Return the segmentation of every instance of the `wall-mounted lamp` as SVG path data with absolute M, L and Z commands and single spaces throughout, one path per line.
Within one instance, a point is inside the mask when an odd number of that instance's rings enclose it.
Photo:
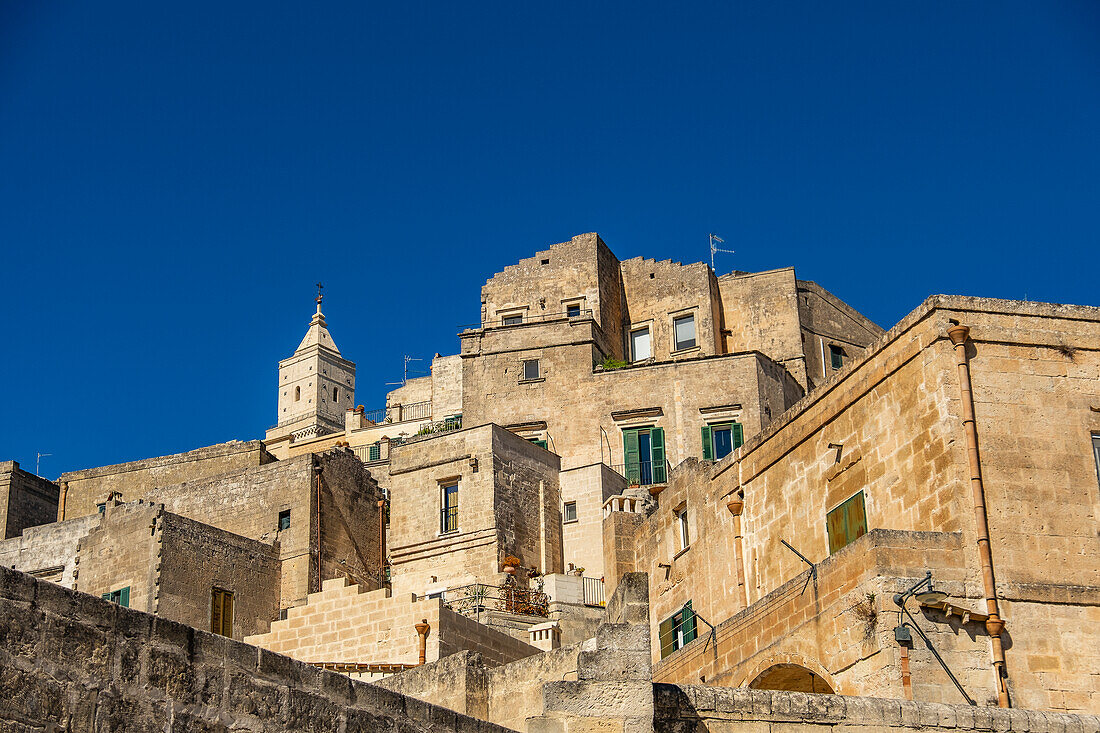
M 932 583 L 932 575 L 930 571 L 926 571 L 926 576 L 904 592 L 899 594 L 895 594 L 894 601 L 900 608 L 904 608 L 905 602 L 911 597 L 915 598 L 920 604 L 931 604 L 940 602 L 944 600 L 948 597 L 947 593 L 940 591 L 934 590 Z

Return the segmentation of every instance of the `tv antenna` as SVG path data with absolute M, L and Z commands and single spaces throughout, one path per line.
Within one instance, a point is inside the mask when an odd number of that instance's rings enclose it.
M 394 386 L 398 385 L 403 386 L 407 385 L 408 375 L 408 366 L 411 361 L 423 361 L 423 359 L 411 357 L 412 356 L 404 355 L 403 381 L 399 383 L 386 383 L 386 386 Z
M 40 476 L 40 458 L 50 456 L 54 455 L 50 453 L 46 453 L 36 452 L 36 469 L 35 474 Z
M 715 243 L 724 243 L 724 239 L 713 233 L 708 234 L 711 264 L 712 271 L 715 269 L 714 264 L 714 255 L 717 253 L 723 253 L 734 254 L 733 250 L 717 248 Z

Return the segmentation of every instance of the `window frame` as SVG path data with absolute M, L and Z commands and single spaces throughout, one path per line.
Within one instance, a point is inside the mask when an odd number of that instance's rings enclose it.
M 686 504 L 676 510 L 677 535 L 679 543 L 678 550 L 678 554 L 690 548 L 690 531 L 688 510 Z
M 577 501 L 568 501 L 563 503 L 563 509 L 562 514 L 563 520 L 563 524 L 577 523 L 579 520 L 579 515 L 577 509 Z M 569 517 L 569 508 L 572 507 L 572 518 Z
M 102 594 L 100 598 L 124 607 L 129 607 L 130 585 L 122 588 Z
M 676 611 L 668 617 L 660 622 L 658 626 L 658 641 L 661 659 L 665 658 L 698 638 L 696 616 L 692 607 L 692 601 L 688 600 Z
M 826 513 L 826 536 L 830 556 L 851 544 L 866 534 L 870 528 L 866 508 L 866 496 L 864 490 L 862 488 L 838 504 Z M 839 529 L 844 528 L 844 535 L 834 533 L 833 527 Z
M 210 629 L 212 633 L 232 638 L 233 632 L 235 603 L 235 595 L 233 591 L 217 585 L 211 587 L 211 608 Z
M 279 512 L 278 516 L 277 525 L 278 531 L 284 531 L 290 529 L 291 525 L 291 509 L 287 509 Z
M 737 420 L 707 423 L 703 425 L 701 431 L 703 451 L 703 459 L 717 461 L 731 454 L 744 444 L 744 432 L 743 425 Z M 717 456 L 717 446 L 714 436 L 715 431 L 729 429 L 731 433 L 731 447 L 730 452 L 722 456 Z
M 522 376 L 520 381 L 525 382 L 537 381 L 543 378 L 541 370 L 541 358 L 531 358 L 529 359 L 523 359 L 521 362 Z M 535 366 L 535 371 L 536 373 L 534 377 L 528 375 L 528 365 L 533 363 Z
M 629 354 L 631 363 L 638 363 L 653 358 L 653 338 L 651 325 L 647 325 L 631 328 L 628 335 L 629 345 Z M 648 339 L 648 346 L 649 354 L 643 358 L 638 358 L 636 349 L 635 338 L 635 334 L 641 334 L 643 331 Z
M 829 361 L 831 369 L 836 370 L 842 369 L 844 365 L 844 360 L 847 355 L 842 346 L 836 344 L 830 343 L 828 347 L 829 353 Z
M 446 535 L 455 533 L 459 531 L 458 516 L 458 499 L 460 483 L 460 479 L 448 479 L 440 482 L 440 535 Z M 453 496 L 453 502 L 449 500 Z M 454 490 L 449 492 L 449 488 Z
M 698 347 L 698 335 L 696 315 L 694 312 L 672 315 L 672 331 L 673 353 L 690 350 Z M 688 320 L 691 322 L 692 336 L 689 345 L 686 341 L 681 344 L 677 328 L 679 322 Z

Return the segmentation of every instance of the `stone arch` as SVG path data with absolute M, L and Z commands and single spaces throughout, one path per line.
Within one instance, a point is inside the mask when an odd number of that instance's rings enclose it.
M 836 685 L 828 671 L 818 663 L 793 654 L 780 654 L 767 657 L 756 664 L 751 674 L 747 676 L 743 685 L 753 689 L 810 692 L 822 694 L 836 694 Z

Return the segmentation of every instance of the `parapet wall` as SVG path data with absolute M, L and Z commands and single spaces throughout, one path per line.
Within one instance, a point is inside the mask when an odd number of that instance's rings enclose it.
M 680 686 L 658 684 L 654 686 L 655 731 L 682 733 L 728 733 L 747 731 L 819 731 L 872 733 L 920 730 L 929 733 L 936 731 L 1018 731 L 1022 733 L 1068 733 L 1100 730 L 1100 717 L 1028 710 L 991 708 L 885 699 L 688 685 Z
M 506 733 L 506 729 L 301 663 L 289 658 L 40 581 L 20 572 L 0 568 L 0 696 L 0 730 L 119 730 L 364 731 L 455 731 L 461 733 Z

